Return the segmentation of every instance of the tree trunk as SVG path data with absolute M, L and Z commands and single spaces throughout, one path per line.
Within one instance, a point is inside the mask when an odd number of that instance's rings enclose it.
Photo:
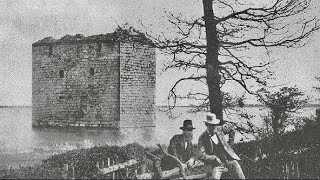
M 273 119 L 271 119 L 272 121 L 273 135 L 275 138 L 279 138 L 278 137 L 280 133 L 280 129 L 281 125 L 280 126 L 281 121 L 280 120 L 281 116 L 280 111 L 279 113 L 277 109 L 276 111 L 273 111 L 273 114 L 271 118 Z
M 215 113 L 218 119 L 223 120 L 223 112 L 222 99 L 222 95 L 220 87 L 220 81 L 221 77 L 219 73 L 219 65 L 218 54 L 219 48 L 218 39 L 218 35 L 216 27 L 216 21 L 214 18 L 214 16 L 212 4 L 212 0 L 203 0 L 204 13 L 204 17 L 206 32 L 207 49 L 206 60 L 207 82 L 209 92 L 210 112 Z
M 273 143 L 272 141 L 273 147 L 273 152 L 274 150 L 273 154 L 275 155 L 279 153 L 281 149 L 280 148 L 279 146 L 281 142 L 279 141 L 280 139 L 280 130 L 281 124 L 280 126 L 281 121 L 281 119 L 280 121 L 281 116 L 280 112 L 275 112 L 274 110 L 273 114 L 275 114 L 272 117 L 273 136 Z M 274 160 L 277 161 L 277 159 Z

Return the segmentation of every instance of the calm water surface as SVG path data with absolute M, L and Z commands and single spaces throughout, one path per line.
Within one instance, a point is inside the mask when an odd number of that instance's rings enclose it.
M 137 142 L 145 146 L 154 146 L 158 143 L 163 144 L 168 144 L 170 139 L 174 134 L 181 133 L 180 128 L 184 119 L 192 119 L 195 127 L 194 134 L 194 142 L 196 142 L 201 133 L 206 129 L 203 122 L 206 112 L 194 113 L 188 113 L 189 107 L 177 107 L 172 114 L 179 117 L 175 119 L 171 119 L 162 111 L 158 108 L 156 116 L 156 128 L 127 128 L 119 130 L 93 129 L 86 129 L 82 128 L 71 129 L 65 128 L 61 129 L 55 128 L 31 128 L 32 116 L 32 108 L 28 107 L 18 107 L 16 108 L 0 108 L 0 168 L 5 168 L 11 166 L 24 165 L 28 165 L 39 162 L 43 159 L 49 157 L 50 155 L 80 148 L 89 148 L 98 145 L 124 145 L 133 142 Z M 256 125 L 261 125 L 261 119 L 259 115 L 264 112 L 256 107 L 251 107 L 246 109 L 257 116 L 253 118 Z M 309 116 L 315 114 L 315 108 L 307 108 L 297 116 Z M 232 115 L 227 116 L 235 121 L 240 121 L 238 116 Z M 236 140 L 241 139 L 240 135 L 237 135 Z

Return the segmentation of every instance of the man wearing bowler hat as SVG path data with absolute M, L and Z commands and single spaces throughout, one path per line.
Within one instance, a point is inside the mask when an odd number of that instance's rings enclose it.
M 186 164 L 189 168 L 193 166 L 194 164 L 194 157 L 192 144 L 193 134 L 193 129 L 195 129 L 192 124 L 192 120 L 184 120 L 183 125 L 183 126 L 179 128 L 184 132 L 181 134 L 174 135 L 170 141 L 170 143 L 168 149 L 168 153 L 178 158 L 182 163 Z M 164 156 L 161 160 L 161 167 L 163 171 L 172 169 L 178 166 L 176 163 L 166 156 Z
M 242 169 L 238 162 L 240 160 L 239 156 L 235 153 L 228 143 L 226 139 L 225 135 L 230 133 L 231 136 L 234 136 L 234 126 L 229 122 L 224 123 L 220 120 L 216 118 L 216 115 L 212 113 L 207 113 L 207 119 L 203 121 L 207 127 L 206 131 L 199 137 L 198 145 L 199 149 L 199 159 L 203 161 L 204 163 L 213 167 L 212 171 L 212 175 L 214 179 L 220 179 L 222 174 L 223 173 L 228 171 L 234 178 L 239 179 L 245 179 Z M 233 141 L 233 137 L 229 137 L 229 141 Z

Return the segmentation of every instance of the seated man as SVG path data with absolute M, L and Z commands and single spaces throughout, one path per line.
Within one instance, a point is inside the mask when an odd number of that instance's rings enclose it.
M 198 144 L 199 148 L 199 159 L 203 161 L 204 163 L 212 166 L 213 167 L 212 171 L 212 175 L 214 179 L 220 179 L 223 172 L 227 172 L 226 171 L 225 167 L 227 167 L 229 173 L 237 179 L 245 179 L 243 172 L 238 162 L 240 159 L 238 156 L 229 145 L 225 137 L 226 133 L 230 134 L 229 141 L 233 141 L 234 135 L 234 129 L 232 123 L 223 123 L 218 119 L 216 117 L 214 113 L 208 113 L 207 118 L 204 122 L 207 127 L 207 129 L 199 138 Z
M 182 134 L 174 135 L 170 141 L 170 143 L 168 149 L 168 153 L 176 157 L 183 163 L 187 165 L 187 167 L 191 167 L 194 163 L 194 159 L 192 143 L 193 133 L 193 129 L 195 129 L 192 124 L 192 120 L 185 120 L 183 123 L 183 127 L 179 128 L 184 131 L 183 132 Z M 161 169 L 164 171 L 172 169 L 175 167 L 178 167 L 178 164 L 169 157 L 165 156 L 161 159 Z

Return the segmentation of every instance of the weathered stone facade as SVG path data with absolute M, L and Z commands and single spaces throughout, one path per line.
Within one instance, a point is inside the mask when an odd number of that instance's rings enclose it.
M 74 36 L 67 35 L 58 40 L 50 38 L 46 38 L 37 42 L 32 45 L 33 73 L 32 91 L 33 95 L 32 101 L 33 107 L 33 126 L 82 126 L 105 127 L 119 128 L 120 127 L 131 127 L 154 126 L 155 116 L 155 60 L 155 48 L 151 47 L 149 42 L 144 35 L 131 29 L 123 30 L 118 29 L 114 33 L 85 37 L 79 34 Z

